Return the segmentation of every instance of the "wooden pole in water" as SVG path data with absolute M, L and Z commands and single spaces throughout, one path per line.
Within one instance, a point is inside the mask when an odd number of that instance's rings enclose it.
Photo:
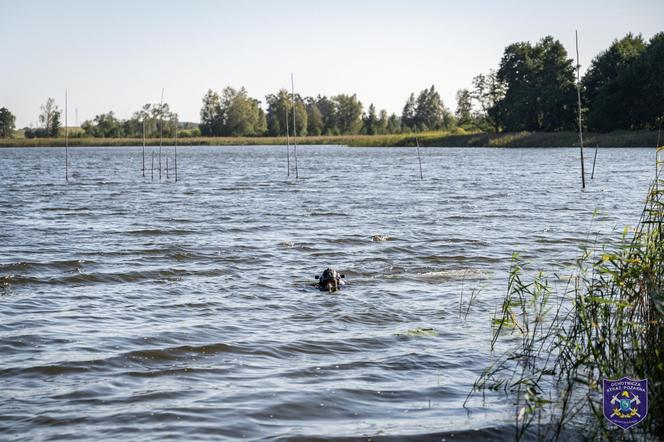
M 145 177 L 145 146 L 146 142 L 145 133 L 145 118 L 146 116 L 144 112 L 143 116 L 143 120 L 142 123 L 143 127 L 142 136 L 142 176 Z
M 421 180 L 423 180 L 422 166 L 419 147 L 419 142 L 417 136 L 416 138 L 417 154 L 419 163 L 419 167 L 420 175 Z
M 585 181 L 584 158 L 583 144 L 582 121 L 581 109 L 580 76 L 579 51 L 578 48 L 578 31 L 575 31 L 576 52 L 577 64 L 576 68 L 577 72 L 577 88 L 578 110 L 578 127 L 579 133 L 580 151 L 581 171 L 582 185 L 582 189 L 585 189 Z
M 299 178 L 298 167 L 297 145 L 297 141 L 296 136 L 297 138 L 296 121 L 296 114 L 295 103 L 294 86 L 293 75 L 291 72 L 292 99 L 293 113 L 293 137 L 294 147 L 295 167 L 296 179 Z
M 174 159 L 175 165 L 174 163 L 175 173 L 175 182 L 179 181 L 178 180 L 177 161 L 177 147 L 178 125 L 178 121 L 176 116 L 175 121 L 175 138 L 174 155 Z
M 68 92 L 65 88 L 65 172 L 66 182 L 68 182 Z
M 160 127 L 160 133 L 159 156 L 158 161 L 159 171 L 159 178 L 161 181 L 162 175 L 162 171 L 161 154 L 163 139 L 163 100 L 164 88 L 162 88 L 161 98 L 160 105 L 160 121 L 159 119 Z
M 592 170 L 591 175 L 591 180 L 594 179 L 594 173 L 596 161 L 598 150 L 598 145 L 596 145 L 596 147 L 594 155 Z
M 661 135 L 662 120 L 664 119 L 664 115 L 663 114 L 660 118 L 658 133 L 656 151 L 656 168 L 655 185 L 658 191 L 659 173 L 659 158 Z
M 151 153 L 151 179 L 153 182 L 154 178 L 154 149 Z
M 167 155 L 166 157 L 166 177 L 168 180 L 169 176 L 169 159 Z
M 288 115 L 289 113 L 287 108 L 286 109 L 286 124 L 287 146 L 287 174 L 288 178 L 290 175 L 290 144 L 289 125 L 289 119 Z M 286 105 L 287 106 L 287 102 Z

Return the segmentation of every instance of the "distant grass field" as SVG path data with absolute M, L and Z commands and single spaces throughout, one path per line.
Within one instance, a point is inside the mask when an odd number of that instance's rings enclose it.
M 507 133 L 468 133 L 461 130 L 453 132 L 427 132 L 415 134 L 367 135 L 316 136 L 297 138 L 300 145 L 345 145 L 353 147 L 396 147 L 415 146 L 417 137 L 421 146 L 430 147 L 563 147 L 578 146 L 578 134 L 574 132 L 529 132 Z M 618 131 L 609 133 L 584 133 L 584 145 L 588 147 L 656 147 L 658 136 L 657 131 Z M 286 137 L 178 137 L 178 146 L 220 145 L 286 145 Z M 76 136 L 72 130 L 69 140 L 69 146 L 141 146 L 142 138 L 91 138 Z M 0 139 L 0 147 L 61 147 L 65 145 L 64 137 L 56 138 L 38 138 L 30 139 L 22 138 Z M 152 146 L 159 145 L 159 138 L 149 138 L 145 144 Z M 163 145 L 174 145 L 174 139 L 165 137 Z

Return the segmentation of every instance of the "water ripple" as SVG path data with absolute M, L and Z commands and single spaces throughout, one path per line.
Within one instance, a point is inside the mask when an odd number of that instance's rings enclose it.
M 512 406 L 493 393 L 466 411 L 461 406 L 474 380 L 490 360 L 491 317 L 503 297 L 512 253 L 519 252 L 536 268 L 570 274 L 582 247 L 619 240 L 623 227 L 636 224 L 651 171 L 652 149 L 604 149 L 598 173 L 585 192 L 579 191 L 577 149 L 422 149 L 423 181 L 412 149 L 354 149 L 332 146 L 299 148 L 300 179 L 286 177 L 284 147 L 185 147 L 178 156 L 180 182 L 140 176 L 141 148 L 70 148 L 70 180 L 63 182 L 61 149 L 0 149 L 0 355 L 0 433 L 9 440 L 213 440 L 236 438 L 279 440 L 402 440 L 511 440 Z M 345 273 L 347 285 L 335 294 L 316 290 L 314 276 L 330 265 Z M 161 154 L 172 156 L 172 147 L 164 147 Z

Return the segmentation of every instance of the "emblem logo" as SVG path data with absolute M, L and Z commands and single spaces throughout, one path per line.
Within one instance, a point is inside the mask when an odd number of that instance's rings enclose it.
M 636 380 L 626 377 L 616 380 L 603 380 L 603 410 L 605 418 L 616 425 L 624 429 L 628 429 L 644 420 L 647 415 L 648 409 L 648 379 Z

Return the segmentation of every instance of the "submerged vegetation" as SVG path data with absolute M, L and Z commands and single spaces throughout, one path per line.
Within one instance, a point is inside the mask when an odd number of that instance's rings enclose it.
M 510 274 L 508 291 L 500 312 L 494 319 L 493 347 L 499 339 L 516 339 L 516 348 L 499 357 L 477 381 L 471 395 L 488 390 L 504 390 L 516 399 L 516 435 L 519 440 L 528 434 L 543 440 L 556 440 L 565 432 L 593 421 L 591 425 L 584 426 L 587 438 L 605 440 L 664 435 L 664 287 L 664 181 L 656 179 L 650 188 L 640 222 L 629 241 L 625 230 L 622 245 L 612 250 L 596 246 L 586 251 L 578 262 L 578 272 L 568 279 L 563 293 L 558 293 L 544 274 L 538 273 L 529 283 L 524 280 L 525 264 L 516 254 Z M 602 379 L 620 379 L 625 376 L 649 380 L 649 411 L 646 419 L 625 433 L 604 419 L 602 401 Z

